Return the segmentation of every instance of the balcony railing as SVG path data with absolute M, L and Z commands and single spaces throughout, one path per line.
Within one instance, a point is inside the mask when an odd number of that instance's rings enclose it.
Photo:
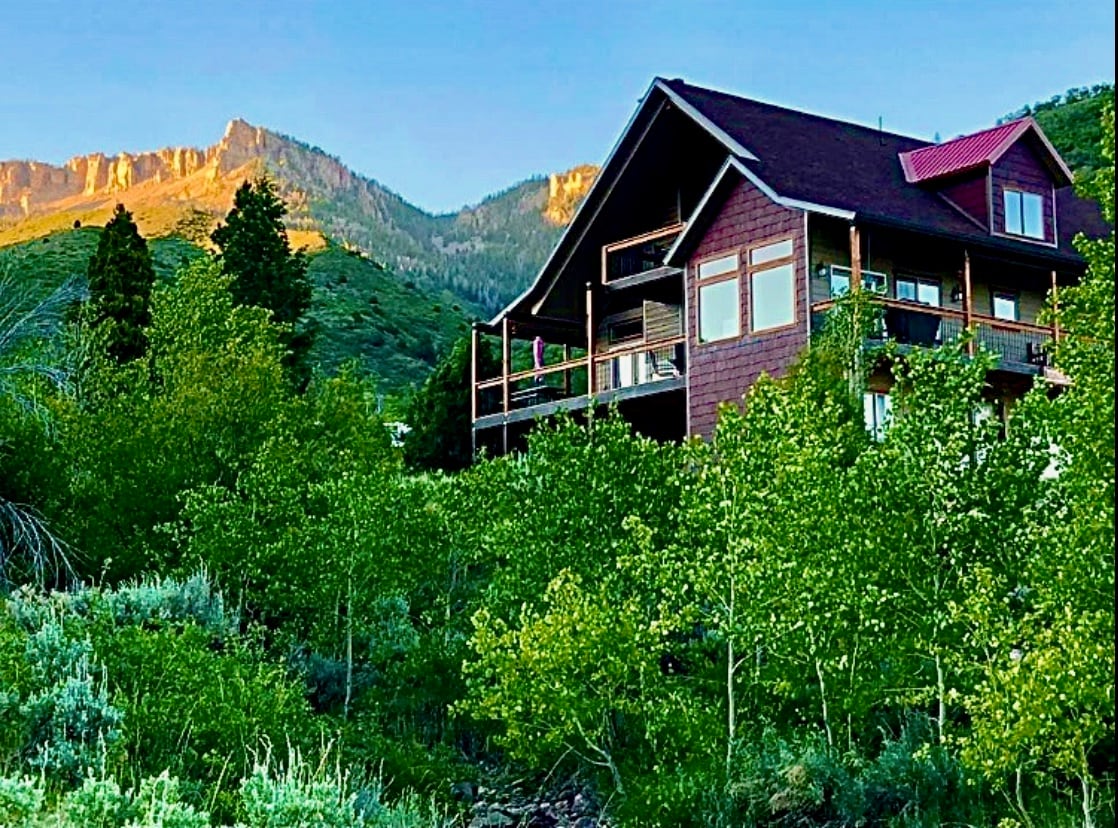
M 874 303 L 884 308 L 882 324 L 870 339 L 890 339 L 900 344 L 929 347 L 958 339 L 966 329 L 966 314 L 958 310 L 875 296 Z M 1047 365 L 1046 349 L 1056 333 L 1053 328 L 1034 324 L 1001 319 L 972 313 L 970 320 L 976 342 L 1000 356 L 1005 368 L 1033 373 Z M 833 300 L 813 305 L 813 328 L 821 330 L 824 314 L 834 306 Z
M 641 342 L 588 356 L 583 356 L 535 369 L 513 372 L 508 375 L 479 381 L 475 387 L 474 413 L 476 419 L 496 414 L 503 414 L 565 400 L 580 400 L 582 405 L 590 397 L 618 392 L 623 394 L 625 389 L 648 386 L 668 380 L 678 380 L 685 375 L 685 337 L 677 336 L 646 343 Z M 588 388 L 587 380 L 588 372 L 594 379 L 593 388 Z
M 602 282 L 608 284 L 661 267 L 664 256 L 681 233 L 685 225 L 680 222 L 642 235 L 604 245 L 602 249 Z
M 628 347 L 615 348 L 595 357 L 595 392 L 602 392 L 642 385 L 683 376 L 685 372 L 683 336 L 650 343 L 638 343 Z

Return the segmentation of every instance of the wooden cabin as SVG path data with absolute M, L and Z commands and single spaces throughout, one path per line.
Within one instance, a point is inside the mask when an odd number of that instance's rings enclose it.
M 535 420 L 562 411 L 585 411 L 614 403 L 639 432 L 665 439 L 711 435 L 719 402 L 738 401 L 763 371 L 778 376 L 790 367 L 837 296 L 849 290 L 869 290 L 885 310 L 881 334 L 917 348 L 952 339 L 967 330 L 1001 357 L 989 380 L 993 401 L 1017 397 L 1040 375 L 1058 379 L 1047 364 L 1046 347 L 1060 332 L 1037 321 L 1048 294 L 1080 278 L 1085 264 L 1071 243 L 1077 231 L 1102 236 L 1107 230 L 1097 206 L 1074 195 L 1071 173 L 1034 120 L 1026 118 L 938 144 L 768 104 L 674 80 L 656 79 L 645 94 L 584 201 L 532 285 L 488 323 L 474 326 L 474 352 L 483 336 L 499 341 L 500 367 L 497 376 L 479 376 L 475 355 L 472 400 L 474 445 L 498 454 L 517 447 Z M 515 340 L 546 341 L 553 356 L 540 368 L 513 365 Z M 869 428 L 888 405 L 889 377 L 875 376 L 865 402 Z

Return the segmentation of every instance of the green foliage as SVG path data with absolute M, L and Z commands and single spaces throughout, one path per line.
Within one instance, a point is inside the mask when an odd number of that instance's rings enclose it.
M 151 325 L 151 294 L 155 279 L 155 272 L 146 242 L 140 235 L 131 214 L 119 203 L 100 236 L 96 251 L 90 259 L 87 272 L 90 295 L 90 324 L 94 326 L 107 325 L 106 344 L 108 354 L 120 364 L 143 356 L 147 349 L 146 329 Z
M 104 755 L 120 735 L 121 712 L 110 703 L 105 680 L 97 681 L 92 663 L 92 644 L 87 640 L 73 640 L 64 632 L 62 618 L 51 618 L 27 638 L 25 658 L 30 670 L 33 689 L 18 710 L 26 723 L 27 739 L 22 751 L 29 766 L 40 770 L 50 779 L 66 784 L 73 784 Z
M 304 323 L 310 306 L 312 290 L 307 274 L 307 258 L 300 250 L 292 253 L 283 221 L 288 209 L 278 195 L 274 183 L 265 177 L 251 182 L 247 181 L 236 191 L 233 206 L 224 223 L 215 229 L 210 238 L 220 251 L 219 258 L 223 273 L 231 279 L 229 286 L 236 304 L 264 308 L 270 311 L 272 321 L 282 326 L 281 340 L 289 354 L 287 362 L 298 384 L 304 384 L 309 376 L 307 356 L 315 332 Z
M 331 374 L 347 363 L 356 362 L 361 372 L 375 377 L 380 392 L 399 392 L 420 384 L 437 362 L 467 330 L 468 317 L 475 312 L 473 306 L 459 307 L 461 299 L 445 290 L 407 288 L 402 277 L 358 253 L 330 244 L 325 250 L 310 254 L 307 274 L 315 287 L 309 313 L 318 331 L 310 356 L 316 368 Z
M 411 429 L 404 439 L 404 454 L 409 465 L 419 469 L 457 471 L 469 465 L 472 459 L 472 428 L 470 396 L 472 389 L 470 338 L 462 338 L 457 341 L 451 351 L 436 367 L 409 403 L 406 420 Z M 486 341 L 479 341 L 478 376 L 491 376 L 497 369 L 496 360 Z
M 33 819 L 42 808 L 45 797 L 44 791 L 33 777 L 9 777 L 0 777 L 0 823 L 11 828 L 31 828 L 34 824 Z
M 65 545 L 42 519 L 38 509 L 19 503 L 23 465 L 9 446 L 10 440 L 40 442 L 51 424 L 44 398 L 66 384 L 69 374 L 67 360 L 54 345 L 67 306 L 83 295 L 75 282 L 68 281 L 44 295 L 25 280 L 23 257 L 0 251 L 0 588 L 6 591 L 11 583 L 26 579 L 42 584 L 61 581 L 71 572 Z

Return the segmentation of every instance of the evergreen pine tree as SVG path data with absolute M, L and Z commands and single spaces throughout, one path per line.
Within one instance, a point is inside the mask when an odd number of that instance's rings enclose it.
M 288 350 L 287 365 L 297 385 L 305 385 L 309 375 L 306 357 L 313 340 L 313 331 L 304 318 L 311 302 L 311 284 L 306 272 L 308 263 L 302 251 L 292 252 L 283 221 L 288 209 L 277 193 L 274 183 L 264 176 L 252 182 L 245 181 L 235 193 L 234 204 L 224 223 L 215 229 L 210 238 L 220 250 L 219 258 L 224 272 L 233 278 L 231 288 L 235 303 L 266 308 L 271 311 L 273 321 L 292 327 L 281 339 Z
M 151 323 L 151 295 L 155 274 L 150 253 L 131 216 L 122 204 L 117 204 L 112 218 L 101 233 L 96 251 L 89 261 L 87 272 L 94 325 L 109 323 L 108 352 L 120 364 L 142 357 L 147 349 L 146 329 Z

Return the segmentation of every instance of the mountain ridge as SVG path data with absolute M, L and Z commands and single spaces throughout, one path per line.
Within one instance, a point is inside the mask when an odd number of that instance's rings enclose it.
M 180 236 L 206 246 L 210 232 L 232 205 L 233 194 L 242 181 L 265 172 L 276 180 L 289 207 L 288 226 L 294 245 L 323 250 L 328 238 L 371 257 L 388 268 L 432 289 L 445 289 L 489 313 L 524 288 L 594 179 L 598 169 L 591 165 L 527 179 L 454 212 L 433 215 L 371 178 L 352 171 L 341 159 L 296 138 L 234 118 L 229 121 L 220 140 L 206 148 L 175 146 L 145 152 L 95 153 L 74 156 L 59 166 L 36 161 L 0 161 L 0 248 L 75 226 L 105 223 L 117 201 L 126 203 L 145 237 Z

